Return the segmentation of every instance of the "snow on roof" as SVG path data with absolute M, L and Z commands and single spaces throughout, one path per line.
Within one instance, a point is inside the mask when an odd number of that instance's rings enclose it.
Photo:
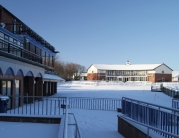
M 56 75 L 46 74 L 45 73 L 43 79 L 45 80 L 49 80 L 62 81 L 66 81 L 64 79 Z
M 177 77 L 179 75 L 179 71 L 172 71 L 172 77 Z
M 94 65 L 97 69 L 106 70 L 152 70 L 158 67 L 159 66 L 163 64 L 141 64 L 127 65 L 114 65 L 100 64 L 93 64 L 93 67 Z

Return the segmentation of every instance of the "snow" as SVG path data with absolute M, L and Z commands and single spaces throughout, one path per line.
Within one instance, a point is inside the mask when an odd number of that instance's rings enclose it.
M 126 85 L 122 84 L 105 84 L 93 83 L 89 82 L 89 83 L 86 82 L 78 84 L 79 83 L 63 82 L 59 82 L 58 85 L 58 90 L 57 94 L 53 95 L 53 97 L 55 96 L 66 97 L 82 97 L 105 98 L 119 98 L 126 97 L 151 103 L 160 105 L 172 108 L 172 98 L 160 92 L 152 92 L 150 91 L 151 87 L 151 85 L 140 84 L 141 85 L 127 84 L 126 82 Z M 117 138 L 122 138 L 124 137 L 120 134 L 119 134 L 117 130 L 118 120 L 117 116 L 120 114 L 116 111 L 105 111 L 95 110 L 73 109 L 68 109 L 69 114 L 70 113 L 74 113 L 77 122 L 82 136 L 82 138 Z M 11 133 L 8 134 L 9 137 L 0 137 L 3 138 L 11 138 L 17 130 L 19 125 L 16 125 L 14 129 L 11 129 Z M 3 132 L 3 129 L 6 124 L 0 122 L 0 133 Z M 22 127 L 18 129 L 22 131 L 22 138 L 28 132 L 24 131 Z M 45 134 L 46 130 L 45 125 L 41 126 L 42 130 L 44 126 L 44 136 L 39 136 L 41 137 L 45 137 L 46 133 Z M 69 125 L 71 126 L 68 126 L 68 131 L 73 129 L 74 126 Z M 47 132 L 51 135 L 53 135 L 53 132 Z M 72 120 L 73 119 L 68 119 L 70 124 Z M 31 136 L 35 138 L 34 134 Z M 19 135 L 18 138 L 21 138 Z
M 67 83 L 59 83 L 58 88 L 58 93 L 54 96 L 71 97 L 84 97 L 105 98 L 119 98 L 126 97 L 151 103 L 160 105 L 168 107 L 172 107 L 172 98 L 160 92 L 151 92 L 151 85 L 136 85 L 138 86 L 127 84 L 129 85 L 117 85 L 113 84 L 109 85 L 97 85 L 94 83 L 82 83 L 80 84 L 70 83 L 65 82 Z M 69 112 L 73 112 L 74 113 L 78 123 L 81 133 L 82 137 L 87 138 L 92 138 L 90 137 L 97 138 L 123 138 L 123 136 L 118 133 L 117 128 L 117 116 L 119 113 L 115 111 L 105 111 L 91 110 L 69 109 Z
M 43 79 L 46 80 L 51 80 L 62 81 L 66 81 L 64 79 L 56 75 L 48 74 L 44 74 L 44 75 Z
M 138 64 L 124 65 L 115 65 L 101 64 L 94 64 L 92 65 L 98 69 L 105 70 L 152 70 L 160 66 L 161 65 L 163 64 Z
M 0 121 L 0 137 L 3 138 L 11 138 L 15 136 L 17 138 L 49 138 L 57 138 L 59 128 L 59 124 L 49 124 L 37 123 L 33 123 L 15 122 L 6 122 Z

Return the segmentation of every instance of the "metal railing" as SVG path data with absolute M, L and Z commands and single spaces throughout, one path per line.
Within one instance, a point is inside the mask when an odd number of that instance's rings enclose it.
M 121 106 L 121 99 L 107 98 L 98 98 L 82 97 L 68 97 L 69 99 L 69 108 L 83 109 L 92 110 L 101 110 L 116 111 L 118 107 L 119 109 Z
M 69 123 L 68 121 L 68 132 L 69 130 L 70 132 L 69 127 L 73 126 L 76 128 L 73 129 L 73 133 L 74 132 L 72 137 L 77 138 L 82 138 L 79 128 L 77 121 L 74 114 L 72 113 L 68 113 L 68 117 L 70 114 L 72 116 L 74 121 L 72 122 L 74 123 Z
M 21 114 L 40 115 L 61 115 L 65 113 L 65 109 L 66 107 L 70 109 L 77 109 L 96 110 L 102 110 L 113 111 L 117 111 L 117 108 L 121 108 L 121 99 L 105 98 L 100 98 L 80 97 L 68 97 L 68 104 L 67 101 L 67 97 L 50 97 L 32 96 L 9 96 L 10 102 L 9 100 L 9 104 L 11 104 L 11 109 L 7 111 L 7 113 L 12 114 Z
M 108 81 L 104 80 L 106 81 L 73 81 L 70 83 L 77 85 L 87 85 L 92 86 L 90 85 L 94 86 L 95 85 L 96 86 L 101 85 L 101 86 L 105 85 L 110 86 L 119 86 L 123 85 L 132 86 L 145 85 L 149 85 L 149 86 L 153 83 L 146 81 L 130 81 L 123 83 L 125 82 L 117 81 Z
M 179 90 L 171 87 L 165 86 L 167 87 L 163 87 L 162 90 L 163 93 L 171 97 L 177 97 L 175 98 L 179 97 Z
M 135 120 L 142 123 L 159 129 L 162 130 L 178 135 L 179 133 L 179 121 L 178 110 L 171 108 L 166 107 L 153 104 L 137 100 L 123 97 L 122 100 L 122 113 Z
M 173 98 L 172 101 L 172 108 L 177 109 L 178 111 L 177 113 L 179 114 L 179 104 L 179 99 Z
M 55 97 L 50 97 L 32 96 L 9 96 L 10 102 L 12 107 L 11 109 L 7 111 L 7 113 L 12 114 L 18 114 L 41 115 L 62 115 L 64 111 L 64 109 L 60 106 L 65 105 L 66 99 L 65 97 L 61 98 Z
M 154 132 L 158 132 L 158 133 L 163 135 L 165 137 L 169 136 L 168 137 L 168 138 L 175 137 L 173 138 L 178 138 L 179 136 L 166 131 L 153 127 L 149 125 L 145 124 L 139 122 L 129 118 L 123 115 L 118 115 L 118 117 L 119 117 L 126 121 L 135 123 L 136 124 L 143 126 L 147 128 L 147 132 L 146 135 L 147 133 L 147 138 L 151 137 L 150 136 L 150 129 L 156 131 Z

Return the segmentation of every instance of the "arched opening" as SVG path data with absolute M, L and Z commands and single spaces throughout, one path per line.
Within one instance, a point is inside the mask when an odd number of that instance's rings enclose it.
M 4 74 L 10 75 L 14 75 L 14 72 L 12 68 L 10 66 L 6 71 L 6 73 Z
M 24 76 L 23 73 L 24 72 L 20 69 L 19 69 L 16 75 L 19 76 Z

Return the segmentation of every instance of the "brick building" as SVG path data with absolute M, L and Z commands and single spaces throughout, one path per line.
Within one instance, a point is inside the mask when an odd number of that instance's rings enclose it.
M 168 65 L 162 64 L 136 64 L 132 65 L 128 60 L 125 65 L 113 65 L 97 64 L 93 64 L 88 68 L 87 73 L 87 80 L 97 80 L 116 81 L 125 81 L 123 82 L 130 81 L 147 81 L 154 82 L 169 81 L 169 83 L 172 79 L 172 69 L 167 66 Z
M 57 82 L 60 80 L 64 80 L 59 77 L 54 75 L 54 58 L 57 52 L 53 46 L 34 31 L 19 19 L 5 8 L 0 5 L 0 94 L 5 95 L 12 96 L 9 101 L 8 108 L 14 108 L 20 106 L 22 101 L 18 96 L 28 95 L 31 96 L 42 96 L 51 95 L 57 92 Z M 36 99 L 32 98 L 28 100 L 31 104 Z

